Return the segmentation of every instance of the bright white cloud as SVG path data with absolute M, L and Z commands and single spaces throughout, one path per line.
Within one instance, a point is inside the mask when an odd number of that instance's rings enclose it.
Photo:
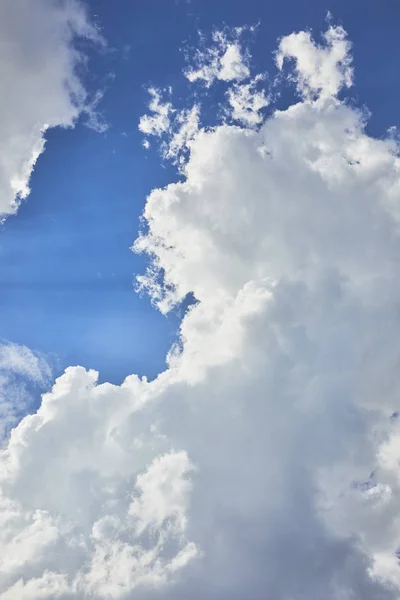
M 240 40 L 244 28 L 238 28 L 232 31 L 217 30 L 213 32 L 212 38 L 213 44 L 201 50 L 197 49 L 195 56 L 191 58 L 191 62 L 194 62 L 194 66 L 190 66 L 185 72 L 187 79 L 192 83 L 198 81 L 203 82 L 208 88 L 217 80 L 229 82 L 234 81 L 238 82 L 248 78 L 250 74 L 247 54 L 243 51 Z
M 192 129 L 180 181 L 150 194 L 143 214 L 148 227 L 135 246 L 152 258 L 150 272 L 142 281 L 161 310 L 167 311 L 191 292 L 198 301 L 182 320 L 180 345 L 170 352 L 168 369 L 151 382 L 131 375 L 121 386 L 97 383 L 97 374 L 80 368 L 69 368 L 45 397 L 38 412 L 20 421 L 0 457 L 0 555 L 8 557 L 0 572 L 0 600 L 27 598 L 147 598 L 207 600 L 321 598 L 325 600 L 394 600 L 400 593 L 397 552 L 400 534 L 398 466 L 399 426 L 394 414 L 398 409 L 399 319 L 398 296 L 400 162 L 395 141 L 368 137 L 362 114 L 335 96 L 346 81 L 342 68 L 350 59 L 332 48 L 344 33 L 332 27 L 322 48 L 309 39 L 309 59 L 290 35 L 280 41 L 281 51 L 296 60 L 295 83 L 302 97 L 299 102 L 261 122 Z M 338 79 L 327 83 L 324 64 Z
M 49 127 L 73 125 L 82 110 L 93 113 L 94 107 L 88 104 L 86 92 L 75 69 L 85 58 L 72 46 L 76 36 L 98 42 L 102 41 L 98 32 L 89 22 L 83 6 L 79 0 L 60 2 L 56 0 L 15 0 L 0 3 L 0 73 L 2 84 L 0 107 L 0 216 L 15 213 L 21 200 L 29 195 L 29 179 L 37 158 L 44 150 L 44 133 Z M 92 113 L 92 125 L 96 121 Z
M 321 98 L 336 96 L 342 88 L 351 86 L 353 74 L 351 66 L 350 45 L 346 37 L 346 32 L 340 27 L 330 27 L 324 35 L 324 46 L 317 45 L 313 40 L 309 31 L 294 33 L 281 39 L 276 57 L 277 67 L 282 70 L 284 59 L 293 59 L 296 64 L 296 73 L 294 77 L 299 92 L 305 97 L 313 97 L 318 94 Z
M 160 91 L 154 88 L 149 88 L 148 91 L 151 97 L 149 104 L 150 115 L 143 115 L 140 120 L 139 125 L 139 130 L 146 135 L 151 135 L 160 136 L 169 131 L 171 122 L 171 114 L 173 110 L 171 102 L 164 102 L 162 99 L 162 95 Z

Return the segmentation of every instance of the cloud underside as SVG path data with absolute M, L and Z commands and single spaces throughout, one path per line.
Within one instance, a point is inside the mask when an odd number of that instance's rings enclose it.
M 192 293 L 197 300 L 181 323 L 180 344 L 169 352 L 167 369 L 151 382 L 132 375 L 120 386 L 97 384 L 97 373 L 70 367 L 45 396 L 36 414 L 25 417 L 11 433 L 7 447 L 0 453 L 0 556 L 0 600 L 91 598 L 234 599 L 390 600 L 399 596 L 400 578 L 397 551 L 400 541 L 399 485 L 400 431 L 396 416 L 398 410 L 399 320 L 398 238 L 400 170 L 397 145 L 393 138 L 377 140 L 366 135 L 364 115 L 339 99 L 341 90 L 351 85 L 352 75 L 348 41 L 343 30 L 331 26 L 321 47 L 305 32 L 281 39 L 276 61 L 297 88 L 299 100 L 287 109 L 245 122 L 237 117 L 229 93 L 241 98 L 241 111 L 260 93 L 266 108 L 268 94 L 251 75 L 248 56 L 242 60 L 237 30 L 232 42 L 236 49 L 224 60 L 230 41 L 217 35 L 210 52 L 199 57 L 191 78 L 194 84 L 227 84 L 228 118 L 210 130 L 200 128 L 200 107 L 179 114 L 154 92 L 150 116 L 140 122 L 144 134 L 161 136 L 165 155 L 175 156 L 183 147 L 182 181 L 150 193 L 144 212 L 147 229 L 136 242 L 136 250 L 150 254 L 151 267 L 140 283 L 164 313 Z

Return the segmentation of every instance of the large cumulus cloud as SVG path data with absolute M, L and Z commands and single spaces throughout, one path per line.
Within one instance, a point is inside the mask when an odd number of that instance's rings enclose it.
M 231 95 L 243 102 L 253 93 L 268 97 L 257 76 L 251 77 L 248 54 L 242 54 L 238 31 L 234 32 L 234 66 L 229 77 L 219 76 L 229 41 L 227 32 L 213 36 L 217 46 L 198 59 L 195 82 L 203 77 L 208 86 L 222 79 L 228 104 L 224 122 L 208 130 L 199 128 L 200 105 L 179 114 L 154 91 L 151 110 L 164 116 L 162 127 L 145 127 L 144 134 L 162 136 L 163 149 L 174 143 L 174 156 L 181 151 L 182 181 L 150 193 L 144 213 L 146 228 L 134 247 L 149 254 L 150 268 L 139 282 L 162 312 L 169 310 L 191 293 L 196 300 L 182 320 L 180 343 L 169 352 L 167 369 L 151 382 L 132 375 L 120 386 L 97 384 L 97 374 L 78 367 L 68 369 L 44 398 L 38 413 L 24 418 L 11 434 L 7 447 L 0 453 L 1 550 L 0 599 L 85 598 L 311 599 L 393 599 L 399 595 L 399 482 L 398 367 L 400 359 L 398 285 L 400 160 L 393 136 L 376 141 L 365 133 L 365 115 L 339 98 L 342 89 L 351 85 L 352 75 L 348 41 L 342 28 L 330 27 L 320 48 L 306 32 L 281 39 L 276 62 L 296 85 L 299 99 L 285 111 L 272 111 L 267 118 L 240 119 Z M 249 110 L 260 115 L 268 103 L 250 101 Z

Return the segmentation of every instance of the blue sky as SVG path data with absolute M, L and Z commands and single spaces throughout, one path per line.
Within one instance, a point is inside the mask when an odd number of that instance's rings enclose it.
M 30 198 L 21 206 L 18 217 L 9 219 L 2 228 L 0 242 L 3 317 L 0 329 L 0 337 L 48 353 L 57 373 L 71 363 L 99 369 L 102 380 L 120 382 L 131 370 L 152 377 L 164 368 L 165 356 L 174 339 L 179 320 L 175 314 L 164 317 L 154 310 L 147 298 L 141 299 L 133 291 L 134 274 L 143 272 L 146 262 L 128 250 L 136 236 L 146 196 L 152 188 L 164 185 L 176 176 L 169 165 L 162 166 L 156 151 L 145 152 L 136 126 L 148 100 L 145 88 L 152 83 L 160 87 L 171 85 L 184 96 L 187 87 L 182 74 L 184 63 L 181 48 L 186 44 L 196 44 L 198 29 L 209 32 L 215 27 L 260 23 L 251 47 L 253 63 L 256 69 L 274 74 L 273 56 L 279 36 L 304 28 L 323 31 L 327 10 L 331 11 L 335 22 L 344 24 L 353 43 L 356 85 L 351 94 L 354 99 L 362 98 L 372 112 L 369 128 L 374 135 L 382 135 L 387 127 L 398 124 L 398 106 L 400 78 L 397 62 L 392 58 L 400 52 L 400 37 L 396 34 L 400 15 L 400 7 L 396 2 L 360 3 L 285 0 L 276 4 L 260 0 L 204 2 L 199 0 L 134 2 L 119 0 L 118 7 L 107 0 L 92 0 L 87 5 L 102 29 L 109 48 L 104 52 L 92 51 L 86 80 L 89 88 L 106 90 L 99 107 L 110 129 L 102 135 L 89 129 L 82 122 L 73 130 L 54 129 L 47 134 L 47 150 L 40 158 L 32 177 Z M 283 107 L 292 94 L 288 89 L 288 98 L 283 94 L 280 102 Z

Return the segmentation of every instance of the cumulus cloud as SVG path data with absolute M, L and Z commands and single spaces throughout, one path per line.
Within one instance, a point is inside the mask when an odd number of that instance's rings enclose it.
M 120 386 L 97 384 L 97 373 L 70 367 L 43 399 L 38 413 L 25 417 L 12 432 L 7 447 L 0 453 L 1 555 L 7 557 L 0 571 L 0 600 L 27 598 L 70 598 L 255 599 L 393 600 L 399 596 L 399 482 L 398 368 L 400 360 L 398 286 L 400 158 L 394 137 L 378 140 L 366 135 L 364 114 L 336 96 L 348 82 L 349 56 L 343 53 L 344 32 L 331 26 L 321 47 L 306 33 L 281 39 L 280 52 L 293 59 L 292 79 L 301 99 L 284 111 L 276 110 L 257 127 L 251 122 L 192 128 L 181 170 L 181 180 L 149 194 L 144 212 L 145 228 L 134 248 L 149 255 L 150 269 L 140 282 L 164 313 L 192 294 L 195 300 L 181 322 L 179 344 L 170 351 L 167 369 L 151 382 L 132 375 Z
M 120 388 L 108 384 L 96 385 L 97 375 L 82 368 L 70 368 L 56 383 L 51 392 L 43 396 L 41 407 L 36 414 L 25 417 L 11 433 L 7 447 L 2 452 L 0 477 L 1 497 L 0 555 L 4 558 L 0 572 L 0 598 L 41 597 L 76 597 L 121 598 L 129 591 L 144 585 L 157 587 L 164 583 L 198 553 L 195 544 L 186 539 L 187 511 L 191 489 L 189 475 L 193 467 L 185 450 L 173 451 L 154 423 L 143 414 L 148 393 L 146 382 L 132 375 Z
M 92 123 L 101 123 L 94 115 L 95 105 L 90 106 L 86 91 L 77 73 L 77 68 L 84 60 L 84 56 L 74 48 L 73 41 L 77 37 L 96 42 L 101 42 L 101 37 L 97 29 L 89 22 L 82 4 L 77 0 L 59 2 L 55 0 L 38 0 L 33 3 L 28 0 L 14 0 L 10 2 L 2 2 L 0 6 L 0 36 L 1 40 L 0 67 L 2 90 L 0 105 L 0 217 L 15 213 L 21 200 L 28 196 L 30 175 L 37 159 L 44 149 L 44 133 L 48 128 L 58 126 L 67 127 L 73 125 L 81 111 L 86 111 Z
M 297 32 L 281 39 L 276 57 L 277 68 L 282 69 L 285 59 L 293 59 L 296 64 L 296 72 L 295 81 L 299 92 L 304 98 L 319 95 L 323 97 L 336 96 L 342 88 L 351 86 L 353 74 L 351 66 L 350 45 L 343 27 L 331 27 L 323 35 L 324 45 L 319 45 L 314 42 L 309 31 Z

